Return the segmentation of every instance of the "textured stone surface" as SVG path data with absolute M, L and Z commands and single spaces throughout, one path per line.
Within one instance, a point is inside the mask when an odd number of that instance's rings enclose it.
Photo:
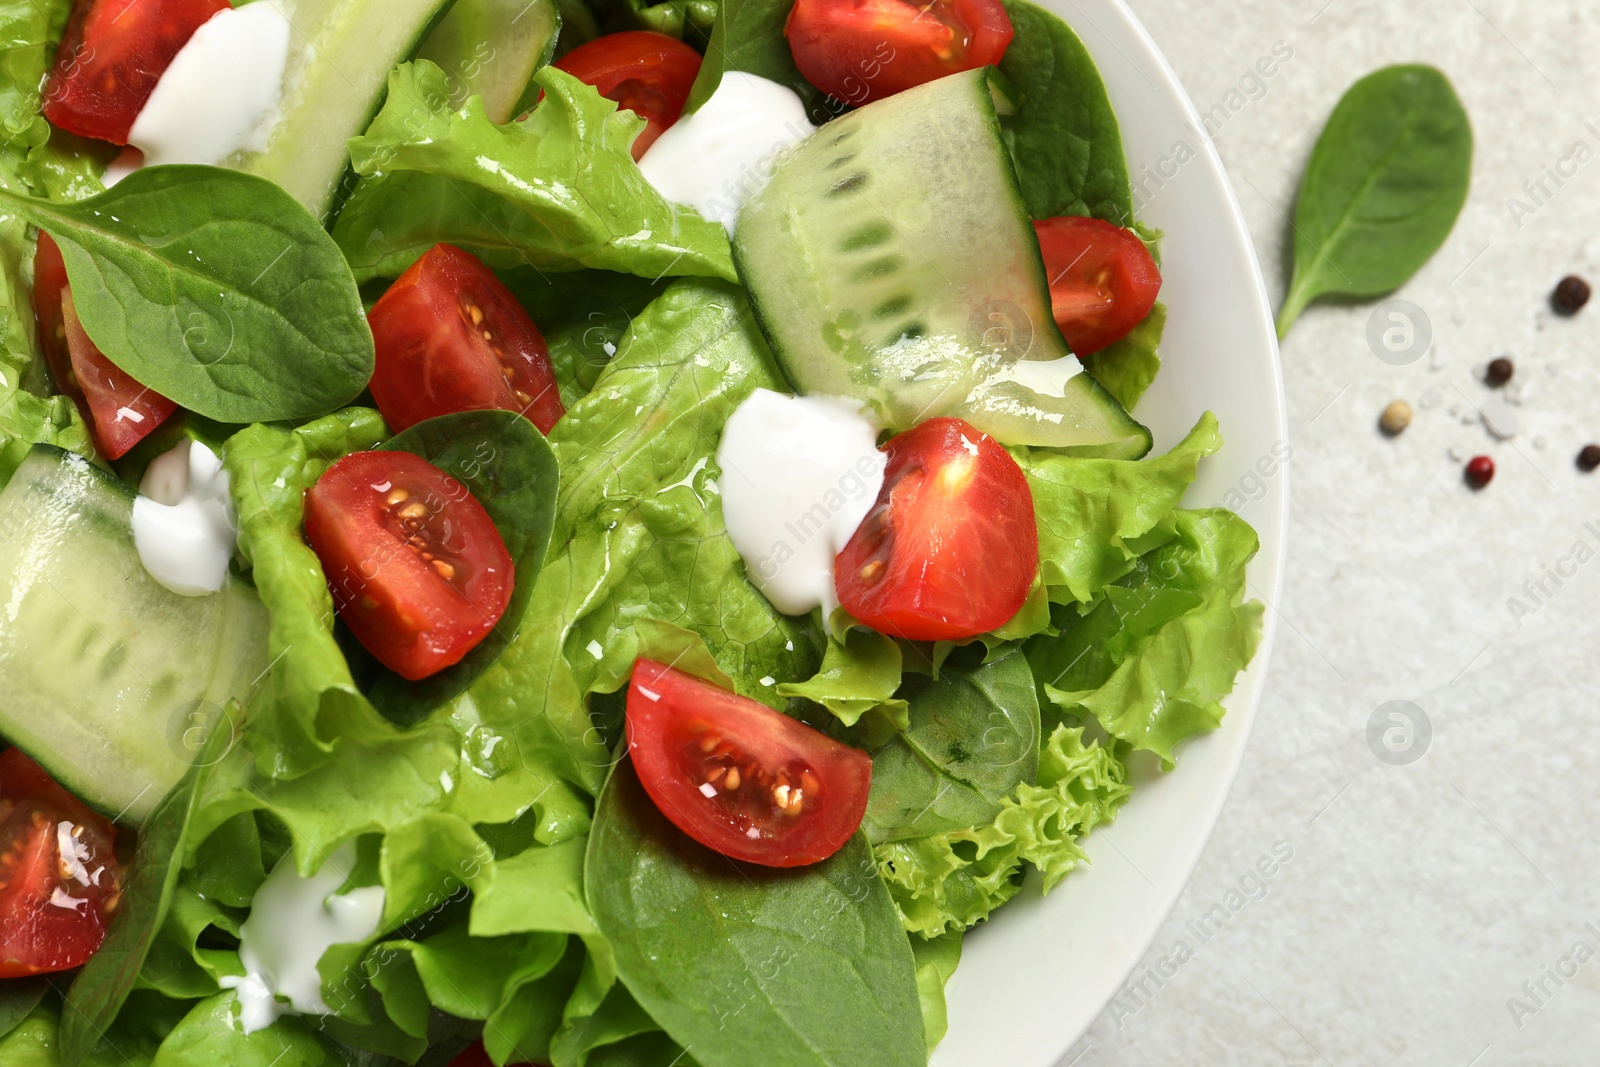
M 1600 24 L 1591 3 L 1500 0 L 1239 0 L 1130 0 L 1203 112 L 1223 102 L 1211 129 L 1244 208 L 1275 302 L 1285 290 L 1285 233 L 1303 163 L 1328 112 L 1352 80 L 1387 62 L 1429 61 L 1449 73 L 1472 117 L 1477 141 L 1471 197 L 1450 240 L 1399 296 L 1421 307 L 1433 326 L 1433 352 L 1406 367 L 1377 360 L 1365 340 L 1374 305 L 1312 307 L 1282 347 L 1294 443 L 1289 574 L 1268 688 L 1244 767 L 1192 882 L 1129 987 L 1063 1064 L 1571 1064 L 1600 1062 L 1600 956 L 1579 964 L 1600 942 L 1600 474 L 1581 474 L 1572 462 L 1581 445 L 1600 437 L 1600 303 L 1567 320 L 1549 311 L 1548 292 L 1569 271 L 1600 280 Z M 1369 718 L 1391 700 L 1414 701 L 1432 726 L 1426 754 L 1409 766 L 1380 762 L 1366 739 Z M 1505 399 L 1518 430 L 1509 441 L 1491 437 L 1478 413 L 1495 396 L 1480 381 L 1484 363 L 1504 353 L 1518 368 Z M 1410 428 L 1393 440 L 1377 431 L 1379 412 L 1399 396 L 1416 409 Z M 1462 463 L 1479 452 L 1494 457 L 1498 476 L 1478 494 L 1463 485 Z M 1251 66 L 1281 42 L 1294 50 L 1269 79 L 1252 80 Z M 1253 872 L 1278 844 L 1293 855 L 1267 879 Z

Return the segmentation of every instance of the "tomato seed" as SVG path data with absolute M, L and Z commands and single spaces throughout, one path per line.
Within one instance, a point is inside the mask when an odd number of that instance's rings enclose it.
M 1577 466 L 1586 473 L 1600 467 L 1600 444 L 1591 443 L 1583 447 L 1580 451 L 1577 458 Z
M 408 504 L 399 511 L 400 517 L 404 519 L 418 519 L 426 517 L 428 513 L 427 507 L 419 501 Z
M 1507 357 L 1498 357 L 1488 364 L 1485 374 L 1485 381 L 1491 387 L 1500 387 L 1510 381 L 1514 373 L 1514 363 Z
M 1478 455 L 1469 460 L 1466 465 L 1464 474 L 1466 482 L 1474 489 L 1480 489 L 1486 486 L 1493 478 L 1495 473 L 1495 466 L 1492 458 L 1486 455 Z
M 390 506 L 397 506 L 402 504 L 410 498 L 409 492 L 402 489 L 395 489 L 389 493 L 385 499 L 386 503 Z
M 430 563 L 437 574 L 443 579 L 447 581 L 452 580 L 455 576 L 456 572 L 454 567 L 448 563 L 442 560 L 435 559 Z
M 740 773 L 737 767 L 733 767 L 728 770 L 724 784 L 724 788 L 729 791 L 735 791 L 739 788 L 741 781 Z
M 1587 303 L 1591 294 L 1591 287 L 1582 277 L 1570 275 L 1560 280 L 1551 297 L 1552 306 L 1559 312 L 1569 315 L 1575 314 Z
M 474 326 L 478 326 L 482 323 L 484 316 L 482 311 L 477 305 L 469 305 L 468 310 Z

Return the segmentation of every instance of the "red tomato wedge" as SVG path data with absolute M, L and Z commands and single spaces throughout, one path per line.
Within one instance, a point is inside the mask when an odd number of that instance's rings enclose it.
M 56 242 L 40 230 L 35 258 L 34 308 L 42 347 L 57 388 L 74 400 L 86 420 L 91 423 L 98 448 L 109 459 L 120 458 L 177 411 L 177 404 L 139 383 L 105 357 L 88 337 L 74 311 L 64 263 Z
M 702 56 L 687 44 L 665 34 L 639 30 L 609 34 L 581 45 L 554 62 L 554 66 L 595 87 L 601 95 L 647 120 L 647 125 L 631 146 L 635 161 L 680 117 L 702 62 Z
M 1034 222 L 1051 291 L 1053 317 L 1073 352 L 1081 357 L 1094 353 L 1122 338 L 1149 315 L 1161 287 L 1161 275 L 1145 244 L 1134 231 L 1092 217 L 1062 216 Z
M 420 680 L 458 662 L 490 632 L 506 610 L 514 585 L 513 562 L 491 517 L 463 484 L 419 457 L 400 451 L 367 451 L 346 456 L 327 470 L 305 496 L 305 536 L 320 560 L 341 620 L 382 664 L 409 680 Z
M 1020 467 L 997 441 L 961 420 L 937 417 L 891 439 L 884 447 L 887 457 L 885 480 L 875 505 L 835 561 L 835 586 L 841 604 L 855 619 L 883 633 L 912 640 L 962 640 L 1003 626 L 1022 606 L 1038 569 L 1038 534 L 1031 491 Z
M 81 967 L 102 944 L 110 918 L 121 903 L 122 870 L 114 852 L 115 830 L 110 823 L 59 786 L 42 768 L 19 749 L 12 748 L 0 753 L 0 980 Z
M 733 859 L 774 867 L 791 867 L 817 863 L 838 851 L 859 827 L 867 805 L 872 766 L 870 757 L 764 705 L 654 661 L 642 658 L 635 661 L 627 702 L 626 729 L 629 752 L 645 790 L 668 820 L 698 842 Z
M 1015 33 L 1001 0 L 934 0 L 926 4 L 897 0 L 795 0 L 784 29 L 798 70 L 810 83 L 836 99 L 858 106 L 954 73 L 999 63 Z
M 55 126 L 83 136 L 125 145 L 131 128 L 164 71 L 200 25 L 231 6 L 227 0 L 76 0 L 43 93 L 43 113 Z
M 530 317 L 503 283 L 479 259 L 454 246 L 439 243 L 412 265 L 380 298 L 368 316 L 376 347 L 375 372 L 369 388 L 388 425 L 398 433 L 431 417 L 468 410 L 504 409 L 522 413 L 546 434 L 564 413 L 546 344 Z

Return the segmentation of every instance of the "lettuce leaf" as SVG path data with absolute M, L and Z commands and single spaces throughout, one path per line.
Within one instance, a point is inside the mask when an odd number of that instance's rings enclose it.
M 401 65 L 391 76 L 387 102 L 365 134 L 350 141 L 352 164 L 363 179 L 341 212 L 333 233 L 359 280 L 397 276 L 433 244 L 443 241 L 466 248 L 494 268 L 528 267 L 555 272 L 592 267 L 657 278 L 671 274 L 736 279 L 724 228 L 666 201 L 646 180 L 631 157 L 630 145 L 645 123 L 565 72 L 549 66 L 534 74 L 546 97 L 526 120 L 496 127 L 483 113 L 481 99 L 473 98 L 459 111 L 449 110 L 447 76 L 430 62 Z
M 1090 604 L 1101 590 L 1133 569 L 1138 557 L 1174 537 L 1172 515 L 1196 475 L 1199 461 L 1222 446 L 1215 416 L 1206 411 L 1188 435 L 1164 456 L 1136 461 L 1074 458 L 1041 449 L 1016 448 L 1011 451 L 1027 476 L 1033 494 L 1039 532 L 1041 570 L 1049 600 L 1059 604 Z
M 529 764 L 555 768 L 564 779 L 596 795 L 611 760 L 609 744 L 590 719 L 588 697 L 621 688 L 641 647 L 638 623 L 650 619 L 700 634 L 737 692 L 772 703 L 772 679 L 807 677 L 821 656 L 809 622 L 780 615 L 745 578 L 742 562 L 725 535 L 717 493 L 714 454 L 723 424 L 734 408 L 757 387 L 778 388 L 780 382 L 739 290 L 720 282 L 678 281 L 634 320 L 621 346 L 592 391 L 568 412 L 549 435 L 563 472 L 551 553 L 540 576 L 520 637 L 457 706 L 452 718 L 463 736 L 499 739 L 488 754 L 469 741 L 467 758 L 480 773 L 463 776 L 458 800 L 480 821 L 509 821 L 544 784 L 523 779 Z
M 1248 664 L 1259 642 L 1263 609 L 1259 602 L 1244 603 L 1245 567 L 1260 546 L 1253 528 L 1229 510 L 1214 509 L 1174 513 L 1174 539 L 1140 559 L 1133 572 L 1105 591 L 1105 598 L 1084 616 L 1075 619 L 1071 608 L 1056 609 L 1060 634 L 1032 639 L 1024 648 L 1043 692 L 1062 713 L 1077 718 L 1094 717 L 1109 733 L 1137 748 L 1155 752 L 1170 769 L 1175 745 L 1190 735 L 1216 728 L 1224 712 L 1220 699 L 1232 690 L 1237 673 Z
M 1086 371 L 1130 412 L 1154 380 L 1162 364 L 1157 351 L 1167 318 L 1166 306 L 1158 302 L 1147 316 L 1125 336 L 1107 347 L 1082 359 Z
M 43 143 L 49 136 L 49 125 L 41 114 L 41 92 L 45 75 L 54 62 L 55 42 L 60 39 L 72 6 L 70 0 L 3 0 L 0 4 L 0 146 L 23 150 Z
M 1040 870 L 1046 891 L 1054 887 L 1084 857 L 1077 841 L 1096 826 L 1111 821 L 1129 793 L 1124 766 L 1108 747 L 1082 741 L 1082 729 L 1057 725 L 1041 752 L 1037 784 L 1022 784 L 1001 802 L 999 815 L 987 825 L 876 845 L 874 850 L 879 872 L 894 898 L 907 931 L 927 939 L 962 930 L 983 919 L 1021 889 L 1024 862 Z
M 45 378 L 32 309 L 31 266 L 34 244 L 22 219 L 14 215 L 0 217 L 0 487 L 6 483 L 34 443 L 49 443 L 89 457 L 96 455 L 88 427 L 72 401 L 64 396 L 45 396 Z M 4 156 L 0 154 L 0 187 L 24 192 L 23 185 Z

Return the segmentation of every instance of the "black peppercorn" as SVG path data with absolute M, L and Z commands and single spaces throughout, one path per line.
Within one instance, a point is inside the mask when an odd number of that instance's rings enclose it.
M 1576 462 L 1579 469 L 1586 472 L 1592 471 L 1600 466 L 1600 444 L 1591 443 L 1583 447 L 1578 454 Z
M 1485 381 L 1490 387 L 1500 387 L 1510 381 L 1514 373 L 1514 364 L 1508 357 L 1497 357 L 1486 366 Z
M 1569 315 L 1574 314 L 1586 304 L 1591 294 L 1590 285 L 1580 276 L 1570 275 L 1560 280 L 1551 297 L 1552 306 L 1559 312 Z

